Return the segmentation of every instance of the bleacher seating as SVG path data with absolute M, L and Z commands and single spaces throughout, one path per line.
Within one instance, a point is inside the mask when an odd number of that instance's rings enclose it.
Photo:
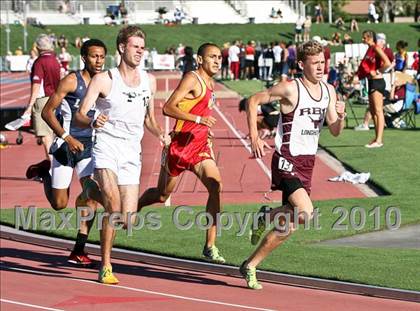
M 283 22 L 294 23 L 298 15 L 283 1 L 240 1 L 240 10 L 236 9 L 232 1 L 218 0 L 209 1 L 175 0 L 170 1 L 144 0 L 139 1 L 127 0 L 125 2 L 128 13 L 127 19 L 130 24 L 138 23 L 143 24 L 153 24 L 158 22 L 158 16 L 157 9 L 164 6 L 168 11 L 163 17 L 164 22 L 173 21 L 175 8 L 182 8 L 186 14 L 186 18 L 183 23 L 195 22 L 200 24 L 209 23 L 227 24 L 232 23 L 248 23 L 251 17 L 255 23 L 276 23 Z M 45 25 L 80 24 L 84 23 L 95 24 L 104 24 L 104 17 L 111 8 L 114 12 L 120 1 L 83 0 L 75 1 L 70 1 L 64 12 L 58 12 L 62 1 L 31 0 L 26 2 L 26 18 L 32 20 L 36 19 L 37 23 Z M 24 18 L 23 9 L 15 12 L 11 10 L 12 6 L 12 0 L 4 0 L 0 2 L 1 10 L 1 23 L 5 24 L 7 20 L 11 23 L 22 23 Z M 269 17 L 273 6 L 283 12 L 283 19 Z M 6 13 L 9 8 L 8 19 Z

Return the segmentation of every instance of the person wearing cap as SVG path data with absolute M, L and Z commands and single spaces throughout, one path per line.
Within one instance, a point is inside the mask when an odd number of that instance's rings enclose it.
M 35 42 L 39 55 L 33 64 L 30 77 L 31 81 L 31 91 L 29 104 L 23 114 L 22 119 L 30 119 L 32 113 L 33 126 L 36 137 L 41 139 L 43 145 L 46 159 L 39 163 L 30 166 L 26 172 L 26 178 L 31 179 L 38 176 L 41 169 L 49 169 L 51 164 L 49 154 L 49 150 L 53 140 L 53 131 L 41 117 L 41 113 L 50 96 L 56 91 L 60 80 L 60 65 L 54 52 L 54 46 L 49 36 L 45 34 L 40 34 L 37 38 Z

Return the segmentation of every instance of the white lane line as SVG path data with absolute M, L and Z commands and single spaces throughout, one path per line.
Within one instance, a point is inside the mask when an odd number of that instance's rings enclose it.
M 233 304 L 214 300 L 209 300 L 190 297 L 171 294 L 161 292 L 153 291 L 130 287 L 118 285 L 112 285 L 112 286 L 99 283 L 95 281 L 79 279 L 78 278 L 67 277 L 64 279 L 69 280 L 103 286 L 114 288 L 124 289 L 132 291 L 141 292 L 162 296 L 180 299 L 184 300 L 193 301 L 211 304 L 220 305 L 238 308 L 254 310 L 265 311 L 277 311 L 273 309 L 262 308 L 237 304 Z M 27 272 L 40 275 L 47 276 L 58 276 L 54 273 L 48 272 L 42 272 L 34 270 L 20 268 L 10 267 L 6 265 L 2 264 L 3 269 Z M 56 309 L 48 309 L 51 310 L 58 310 Z
M 45 307 L 37 305 L 20 302 L 6 299 L 1 298 L 0 301 L 0 302 L 7 303 L 24 306 L 32 308 L 45 310 L 60 311 L 65 311 L 62 309 L 60 309 Z
M 220 109 L 215 105 L 214 108 L 219 115 L 228 126 L 230 129 L 252 156 L 252 150 L 245 139 L 241 137 L 240 133 L 238 131 L 233 125 L 226 117 Z M 269 179 L 271 182 L 271 170 L 266 166 L 262 160 L 258 158 L 256 160 L 258 164 Z
M 14 88 L 7 89 L 3 88 L 1 90 L 1 96 L 4 97 L 10 94 L 12 94 L 20 91 L 23 89 L 20 87 L 16 88 L 16 86 L 12 87 Z
M 21 96 L 20 97 L 9 100 L 2 101 L 1 104 L 2 107 L 5 106 L 13 104 L 22 104 L 22 103 L 23 102 L 18 102 L 21 100 L 27 99 L 29 100 L 30 95 L 28 94 Z M 28 103 L 23 103 L 25 105 Z

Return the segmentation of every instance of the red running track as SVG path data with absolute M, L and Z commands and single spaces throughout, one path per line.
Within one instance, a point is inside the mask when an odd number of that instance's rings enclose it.
M 230 97 L 225 95 L 228 91 L 223 85 L 217 84 L 216 91 L 220 91 L 225 94 L 224 98 L 220 98 L 214 116 L 219 120 L 213 129 L 215 136 L 214 147 L 223 182 L 222 203 L 228 204 L 268 202 L 264 195 L 269 189 L 270 185 L 269 170 L 272 151 L 265 157 L 259 165 L 255 159 L 251 159 L 246 147 L 247 141 L 239 139 L 247 132 L 245 115 L 239 113 L 238 108 L 239 97 L 234 94 Z M 24 176 L 27 166 L 41 160 L 43 155 L 42 147 L 38 146 L 34 137 L 25 133 L 24 144 L 19 146 L 14 144 L 16 132 L 5 132 L 11 144 L 5 149 L 1 149 L 1 170 L 0 174 L 1 200 L 0 204 L 2 208 L 9 208 L 17 205 L 24 206 L 34 205 L 40 207 L 48 206 L 40 183 L 26 180 Z M 346 198 L 361 198 L 366 196 L 351 184 L 327 182 L 327 179 L 338 174 L 317 157 L 313 179 L 312 199 L 319 200 Z M 29 82 L 25 73 L 1 73 L 1 107 L 20 106 L 26 104 L 29 97 Z M 146 132 L 143 142 L 143 164 L 140 188 L 141 193 L 148 188 L 156 185 L 160 168 L 160 154 L 161 148 L 156 139 Z M 179 182 L 171 199 L 172 205 L 204 205 L 207 198 L 206 190 L 199 182 L 191 172 L 185 172 L 180 178 Z M 156 72 L 158 92 L 171 91 L 176 87 L 180 77 L 173 73 Z M 157 119 L 163 125 L 168 124 L 170 129 L 172 125 L 171 120 L 166 121 L 160 110 L 166 96 L 161 96 L 155 103 Z M 72 203 L 81 189 L 75 177 L 70 195 Z M 280 192 L 269 194 L 270 200 L 279 201 L 281 197 Z
M 113 310 L 209 310 L 287 310 L 291 311 L 300 310 L 324 311 L 335 310 L 358 311 L 373 311 L 418 310 L 419 305 L 415 303 L 303 288 L 263 282 L 264 289 L 260 291 L 250 290 L 244 287 L 245 281 L 239 278 L 137 263 L 119 260 L 115 260 L 114 271 L 119 278 L 120 284 L 116 286 L 103 285 L 96 282 L 97 269 L 80 269 L 70 266 L 66 262 L 68 253 L 61 250 L 53 249 L 1 239 L 1 310 L 28 310 L 33 309 L 56 310 L 98 310 L 102 311 Z

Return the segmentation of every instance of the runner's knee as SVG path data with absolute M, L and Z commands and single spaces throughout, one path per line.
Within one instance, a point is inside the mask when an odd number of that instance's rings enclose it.
M 210 179 L 210 180 L 207 184 L 207 188 L 210 194 L 219 194 L 222 190 L 222 185 L 221 181 L 214 179 Z
M 53 201 L 51 205 L 54 210 L 58 211 L 63 209 L 67 207 L 68 200 L 64 199 L 62 199 L 58 198 Z
M 299 208 L 298 211 L 299 215 L 298 216 L 299 224 L 303 224 L 307 221 L 312 219 L 313 215 L 313 205 L 302 208 Z

